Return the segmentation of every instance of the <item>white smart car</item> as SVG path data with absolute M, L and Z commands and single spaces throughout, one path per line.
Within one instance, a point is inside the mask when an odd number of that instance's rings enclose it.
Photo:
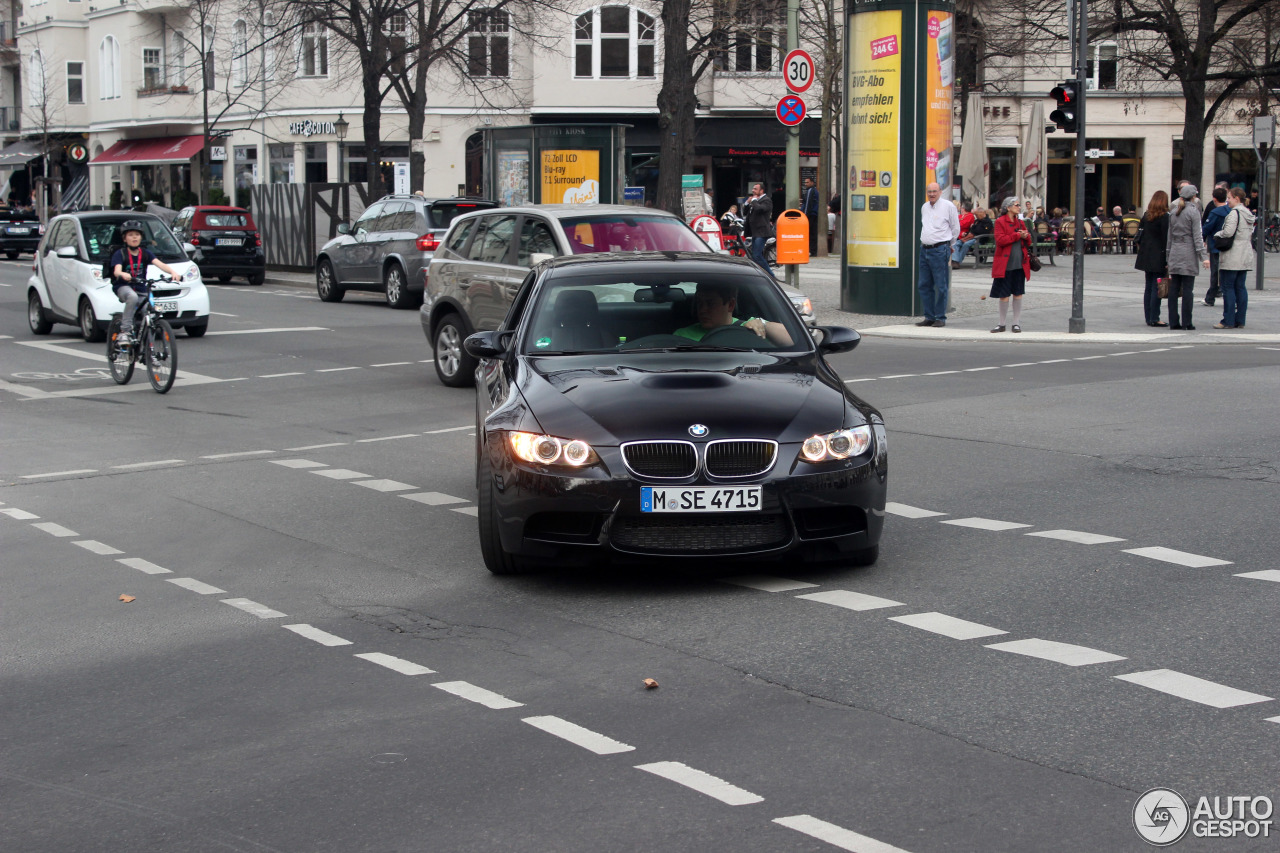
M 209 296 L 198 269 L 160 217 L 129 211 L 95 211 L 64 214 L 51 220 L 35 254 L 34 272 L 28 283 L 28 315 L 30 330 L 37 335 L 48 334 L 55 322 L 78 325 L 85 340 L 91 342 L 102 340 L 112 315 L 123 312 L 123 303 L 115 297 L 109 278 L 103 278 L 103 268 L 111 253 L 124 245 L 120 227 L 127 220 L 138 220 L 145 230 L 142 244 L 181 275 L 176 281 L 159 283 L 154 292 L 161 315 L 175 328 L 185 328 L 189 337 L 201 337 L 208 328 L 210 307 Z

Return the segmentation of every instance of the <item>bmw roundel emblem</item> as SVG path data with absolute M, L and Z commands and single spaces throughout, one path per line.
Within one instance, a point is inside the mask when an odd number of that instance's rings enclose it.
M 702 424 L 694 424 L 688 427 L 688 431 L 691 436 L 698 438 L 706 436 L 709 432 L 709 428 Z

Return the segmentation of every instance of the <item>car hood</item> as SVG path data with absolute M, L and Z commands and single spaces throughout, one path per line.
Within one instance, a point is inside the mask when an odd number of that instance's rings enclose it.
M 797 443 L 812 435 L 836 430 L 846 425 L 846 410 L 855 423 L 865 422 L 860 413 L 846 403 L 843 385 L 814 355 L 779 355 L 749 352 L 662 353 L 621 353 L 607 356 L 520 356 L 517 383 L 543 431 L 604 446 L 640 439 L 691 439 L 690 426 L 700 423 L 709 429 L 701 439 L 752 437 Z

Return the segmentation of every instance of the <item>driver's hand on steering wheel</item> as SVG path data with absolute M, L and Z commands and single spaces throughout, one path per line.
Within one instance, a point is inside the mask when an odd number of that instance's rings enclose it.
M 765 321 L 759 318 L 752 318 L 741 325 L 755 333 L 763 339 L 766 335 L 766 325 Z

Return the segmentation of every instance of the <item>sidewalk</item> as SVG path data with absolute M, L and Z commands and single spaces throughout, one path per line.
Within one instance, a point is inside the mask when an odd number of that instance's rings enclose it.
M 1055 342 L 1113 343 L 1280 344 L 1280 253 L 1267 255 L 1265 290 L 1255 291 L 1255 272 L 1248 273 L 1248 319 L 1246 331 L 1212 329 L 1222 318 L 1222 300 L 1212 309 L 1201 303 L 1209 282 L 1207 270 L 1196 279 L 1193 319 L 1196 330 L 1187 332 L 1145 326 L 1143 314 L 1144 274 L 1133 268 L 1134 255 L 1085 255 L 1083 312 L 1086 333 L 1068 333 L 1072 292 L 1072 255 L 1058 255 L 1054 266 L 1043 259 L 1044 268 L 1029 280 L 1020 321 L 1023 334 L 989 332 L 998 322 L 998 301 L 985 297 L 991 286 L 991 265 L 974 267 L 971 258 L 951 274 L 951 307 L 945 329 L 914 326 L 919 317 L 856 314 L 840 310 L 840 257 L 814 258 L 800 269 L 800 289 L 812 300 L 819 323 L 851 326 L 864 335 L 932 340 L 967 341 L 983 340 L 1000 343 Z M 1167 322 L 1167 303 L 1161 318 Z

